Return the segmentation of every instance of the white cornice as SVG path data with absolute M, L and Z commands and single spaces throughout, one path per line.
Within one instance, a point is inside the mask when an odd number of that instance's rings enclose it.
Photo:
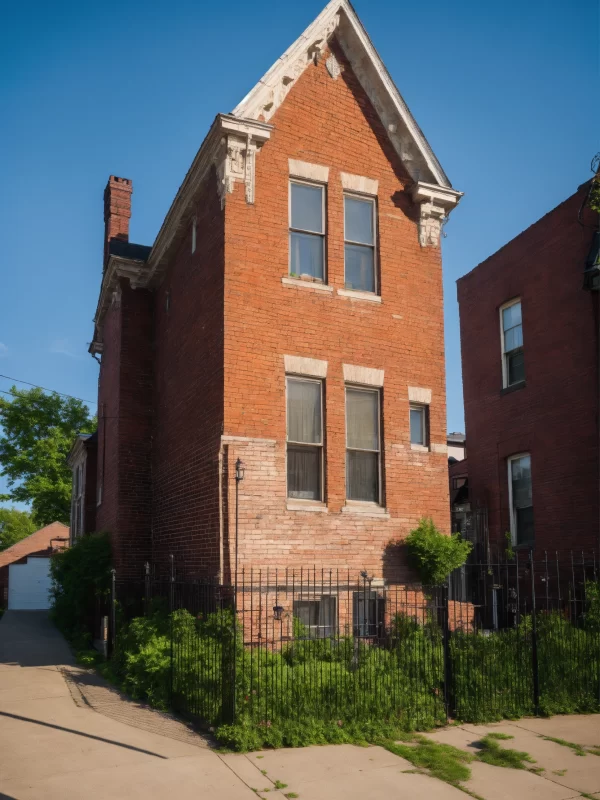
M 219 194 L 223 203 L 227 193 L 232 192 L 234 181 L 239 180 L 245 182 L 247 202 L 253 202 L 254 180 L 254 160 L 257 148 L 269 139 L 273 126 L 261 121 L 240 119 L 229 115 L 218 114 L 215 119 L 180 187 L 153 245 L 148 262 L 147 284 L 155 283 L 159 278 L 166 264 L 169 251 L 181 228 L 187 224 L 193 201 L 208 173 L 214 165 L 217 172 Z
M 261 117 L 269 120 L 284 100 L 288 92 L 307 67 L 319 58 L 334 32 L 360 83 L 374 106 L 394 147 L 414 181 L 422 179 L 450 188 L 450 183 L 434 153 L 399 92 L 363 26 L 348 0 L 332 0 L 321 13 L 275 63 L 232 112 L 234 116 L 257 119 Z

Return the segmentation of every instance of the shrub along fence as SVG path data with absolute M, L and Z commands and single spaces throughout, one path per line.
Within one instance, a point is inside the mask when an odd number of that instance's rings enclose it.
M 121 581 L 113 574 L 112 603 L 112 671 L 128 691 L 163 708 L 169 707 L 219 728 L 220 739 L 238 747 L 344 740 L 344 729 L 389 724 L 411 730 L 426 729 L 454 717 L 465 721 L 480 722 L 537 713 L 600 712 L 600 596 L 596 558 L 592 555 L 564 562 L 547 558 L 540 562 L 521 556 L 509 561 L 470 565 L 452 576 L 448 586 L 434 587 L 410 586 L 340 570 L 241 570 L 231 586 L 179 576 L 173 567 L 167 577 L 156 577 L 148 567 L 143 581 Z

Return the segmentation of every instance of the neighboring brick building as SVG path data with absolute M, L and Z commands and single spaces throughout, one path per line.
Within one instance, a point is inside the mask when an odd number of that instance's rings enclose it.
M 131 181 L 111 177 L 104 196 L 107 248 L 91 353 L 100 355 L 97 528 L 112 531 L 117 570 L 137 574 L 146 560 L 165 565 L 170 554 L 187 574 L 231 577 L 235 551 L 235 463 L 241 458 L 246 473 L 239 485 L 239 565 L 259 567 L 352 567 L 383 578 L 386 544 L 404 537 L 423 515 L 432 516 L 442 530 L 449 531 L 442 281 L 440 230 L 442 221 L 459 200 L 348 2 L 333 1 L 230 115 L 217 115 L 150 249 L 128 243 Z M 398 558 L 385 557 L 385 569 L 401 568 Z
M 469 497 L 472 507 L 488 507 L 490 542 L 505 546 L 505 533 L 511 530 L 513 545 L 535 546 L 537 558 L 544 552 L 599 549 L 599 403 L 598 294 L 585 288 L 593 283 L 583 273 L 596 258 L 598 218 L 586 205 L 589 183 L 461 279 L 458 285 L 468 460 Z

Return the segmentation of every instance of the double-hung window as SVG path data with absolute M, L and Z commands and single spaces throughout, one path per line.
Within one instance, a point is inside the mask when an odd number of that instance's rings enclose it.
M 424 447 L 428 447 L 428 410 L 426 405 L 416 404 L 410 404 L 410 437 L 411 445 L 416 445 Z
M 508 458 L 508 475 L 511 537 L 513 545 L 523 545 L 532 544 L 534 540 L 534 528 L 532 494 L 531 465 L 531 458 L 529 454 L 521 454 Z
M 346 386 L 346 433 L 347 439 L 346 462 L 346 494 L 348 500 L 365 501 L 381 503 L 381 456 L 380 433 L 380 390 Z
M 325 281 L 325 186 L 292 181 L 290 181 L 290 226 L 289 230 L 290 244 L 290 275 L 297 277 L 307 276 L 315 280 Z
M 501 317 L 502 354 L 503 386 L 506 388 L 524 381 L 525 377 L 521 304 L 520 299 L 502 307 L 500 311 Z
M 287 377 L 287 493 L 289 498 L 318 501 L 323 500 L 323 422 L 322 381 L 291 377 Z
M 79 462 L 75 467 L 73 471 L 72 501 L 71 514 L 71 535 L 73 540 L 79 537 L 83 532 L 84 499 L 85 485 L 85 477 L 84 462 Z
M 345 285 L 346 289 L 377 293 L 376 268 L 376 205 L 373 199 L 366 198 L 345 194 L 344 199 L 345 274 Z

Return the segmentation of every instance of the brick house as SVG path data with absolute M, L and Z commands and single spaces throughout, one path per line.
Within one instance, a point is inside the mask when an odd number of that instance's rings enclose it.
M 228 580 L 236 563 L 235 464 L 241 459 L 245 476 L 239 483 L 239 565 L 258 567 L 318 565 L 366 570 L 381 580 L 385 569 L 402 567 L 399 554 L 385 555 L 389 541 L 402 539 L 424 514 L 433 518 L 444 532 L 449 526 L 440 225 L 462 196 L 450 184 L 348 1 L 333 0 L 231 113 L 217 115 L 177 194 L 152 247 L 128 242 L 132 186 L 129 180 L 111 176 L 105 191 L 106 256 L 90 352 L 100 361 L 96 528 L 111 530 L 117 570 L 137 576 L 145 561 L 165 565 L 171 553 L 188 574 Z
M 505 534 L 509 532 L 514 547 L 535 548 L 537 558 L 559 551 L 599 549 L 599 425 L 598 296 L 594 282 L 598 249 L 598 217 L 586 204 L 590 183 L 584 184 L 575 193 L 458 281 L 466 431 L 468 439 L 468 489 L 471 506 L 488 509 L 490 543 L 505 547 Z

